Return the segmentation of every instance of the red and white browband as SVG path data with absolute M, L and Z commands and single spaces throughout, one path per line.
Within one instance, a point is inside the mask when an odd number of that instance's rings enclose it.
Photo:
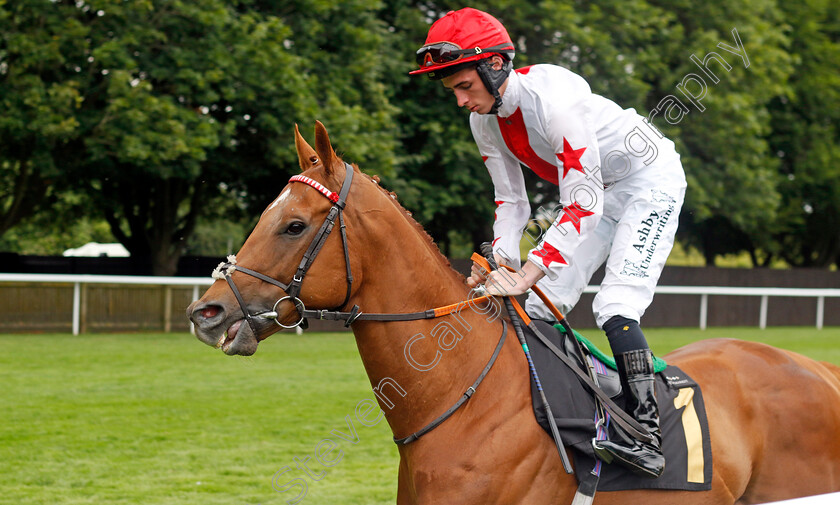
M 331 191 L 318 182 L 308 177 L 301 175 L 297 175 L 290 178 L 289 182 L 301 182 L 309 185 L 321 193 L 334 203 L 338 202 L 339 198 L 339 194 Z

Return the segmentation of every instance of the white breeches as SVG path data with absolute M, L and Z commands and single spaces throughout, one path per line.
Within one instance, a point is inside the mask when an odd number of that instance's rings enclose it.
M 569 312 L 576 304 L 594 272 L 606 261 L 606 273 L 593 303 L 593 311 L 598 327 L 602 327 L 607 320 L 616 315 L 639 321 L 652 300 L 657 282 L 673 245 L 686 186 L 682 167 L 678 157 L 667 162 L 661 161 L 617 182 L 605 190 L 604 213 L 595 230 L 579 245 L 569 266 L 562 271 L 555 281 L 545 277 L 537 284 L 564 314 Z M 526 301 L 526 311 L 533 317 L 550 320 L 555 318 L 533 292 Z

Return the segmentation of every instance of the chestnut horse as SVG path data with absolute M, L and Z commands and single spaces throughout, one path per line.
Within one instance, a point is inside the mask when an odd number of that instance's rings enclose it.
M 277 323 L 260 315 L 276 313 L 277 322 L 292 325 L 300 319 L 300 307 L 345 310 L 357 304 L 365 314 L 418 312 L 468 299 L 471 294 L 462 275 L 455 272 L 420 226 L 376 180 L 345 164 L 333 151 L 325 127 L 317 123 L 315 150 L 296 132 L 296 145 L 303 174 L 312 182 L 290 183 L 266 210 L 234 261 L 237 265 L 290 285 L 303 256 L 324 222 L 333 202 L 347 179 L 347 167 L 354 172 L 339 226 L 346 224 L 346 244 L 340 232 L 327 235 L 297 292 L 290 298 L 277 286 L 233 268 L 227 270 L 238 291 L 219 281 L 187 309 L 200 341 L 223 348 L 226 354 L 253 355 L 259 342 L 278 330 Z M 595 504 L 695 505 L 760 503 L 840 490 L 840 368 L 762 344 L 724 339 L 696 342 L 666 356 L 702 386 L 708 417 L 713 456 L 713 479 L 710 491 L 645 491 L 599 492 Z M 397 504 L 571 504 L 577 485 L 575 477 L 564 472 L 553 441 L 536 422 L 531 403 L 528 364 L 515 338 L 508 338 L 480 387 L 454 415 L 413 443 L 400 446 Z M 395 438 L 404 437 L 429 424 L 457 401 L 481 373 L 497 346 L 503 327 L 502 318 L 477 310 L 462 310 L 457 314 L 429 320 L 395 321 L 356 320 L 352 325 L 361 359 Z M 457 318 L 464 335 L 439 335 L 441 320 Z

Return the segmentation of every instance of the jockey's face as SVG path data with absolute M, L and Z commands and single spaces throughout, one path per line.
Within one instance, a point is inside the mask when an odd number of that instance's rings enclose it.
M 474 67 L 470 67 L 462 70 L 452 75 L 445 78 L 441 81 L 445 87 L 453 92 L 458 106 L 467 108 L 470 112 L 475 112 L 479 114 L 485 114 L 489 113 L 496 100 L 487 89 Z M 494 56 L 493 58 L 494 68 L 501 68 L 502 62 L 500 57 Z M 500 88 L 500 94 L 503 95 L 507 82 L 507 80 Z

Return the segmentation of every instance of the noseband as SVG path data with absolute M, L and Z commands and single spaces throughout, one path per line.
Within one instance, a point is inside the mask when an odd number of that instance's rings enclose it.
M 234 256 L 229 256 L 227 263 L 221 263 L 213 273 L 214 278 L 224 277 L 234 294 L 255 337 L 258 332 L 253 318 L 272 319 L 283 328 L 306 327 L 306 317 L 333 320 L 344 320 L 347 328 L 356 320 L 403 321 L 435 318 L 459 312 L 463 308 L 489 298 L 485 296 L 446 306 L 419 312 L 390 314 L 386 313 L 374 313 L 362 314 L 357 304 L 348 312 L 339 312 L 349 301 L 352 288 L 352 277 L 343 211 L 353 178 L 353 168 L 345 162 L 345 179 L 338 194 L 331 191 L 313 179 L 302 175 L 293 176 L 288 182 L 302 182 L 314 188 L 333 203 L 323 223 L 304 254 L 291 282 L 287 284 L 253 270 L 237 265 Z M 339 222 L 347 275 L 347 289 L 344 301 L 333 310 L 307 310 L 298 296 L 305 276 L 335 225 L 336 217 Z M 233 271 L 238 271 L 281 288 L 287 294 L 275 302 L 272 310 L 255 314 L 250 313 L 232 277 Z M 506 339 L 507 322 L 503 320 L 502 334 L 490 359 L 476 380 L 452 407 L 420 430 L 402 438 L 394 438 L 395 443 L 402 445 L 411 443 L 441 424 L 471 398 L 495 362 Z M 642 441 L 646 436 L 643 428 L 613 403 L 590 378 L 558 350 L 554 350 L 555 355 L 570 367 L 609 409 L 613 419 L 635 438 Z M 293 325 L 284 325 L 278 321 L 277 307 L 284 300 L 291 300 L 301 318 Z M 517 305 L 508 299 L 507 303 L 511 320 L 515 322 L 517 333 L 521 332 L 516 315 L 517 311 L 530 326 L 530 320 L 521 308 L 511 310 Z M 554 425 L 553 433 L 560 455 L 565 457 L 565 450 Z M 554 309 L 556 315 L 571 336 L 572 330 L 561 313 Z M 550 349 L 555 346 L 534 327 L 535 334 Z M 546 296 L 535 285 L 534 290 L 549 308 L 553 306 Z M 520 339 L 529 361 L 531 360 L 524 338 L 520 334 Z M 550 421 L 554 419 L 543 396 Z M 568 463 L 564 458 L 564 465 L 569 473 L 573 473 Z M 535 375 L 537 387 L 541 390 L 539 379 Z M 492 258 L 492 252 L 487 254 Z
M 288 182 L 301 182 L 309 185 L 334 203 L 320 228 L 304 254 L 291 282 L 287 284 L 253 270 L 237 265 L 233 256 L 229 257 L 227 263 L 221 263 L 214 273 L 214 277 L 223 275 L 235 296 L 251 329 L 256 337 L 258 333 L 253 318 L 271 319 L 282 328 L 307 327 L 305 304 L 299 298 L 302 283 L 305 276 L 334 227 L 336 218 L 338 219 L 346 266 L 347 289 L 344 301 L 336 307 L 336 311 L 346 305 L 350 298 L 353 279 L 352 277 L 343 211 L 353 178 L 354 168 L 345 162 L 346 176 L 339 193 L 334 193 L 313 179 L 302 175 L 293 176 Z M 276 301 L 271 311 L 254 314 L 250 313 L 232 277 L 233 271 L 239 271 L 280 288 L 287 294 Z M 285 325 L 279 322 L 277 310 L 280 303 L 285 300 L 291 300 L 301 317 L 294 325 Z

